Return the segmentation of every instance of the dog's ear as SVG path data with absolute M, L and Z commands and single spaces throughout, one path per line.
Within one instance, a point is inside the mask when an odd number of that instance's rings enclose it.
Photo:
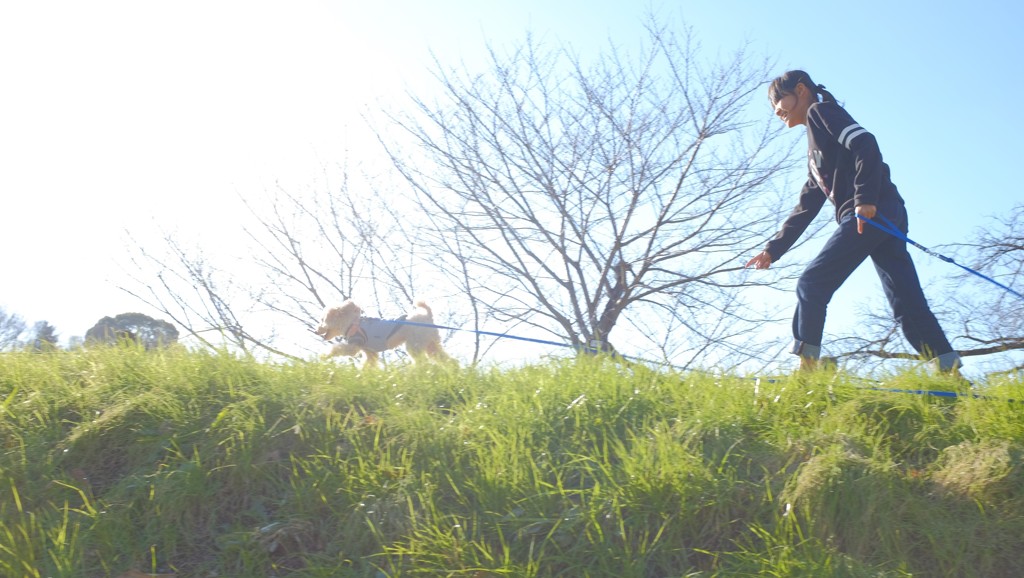
M 362 309 L 351 299 L 346 299 L 342 306 L 338 309 L 343 310 L 347 313 L 352 314 L 361 315 Z

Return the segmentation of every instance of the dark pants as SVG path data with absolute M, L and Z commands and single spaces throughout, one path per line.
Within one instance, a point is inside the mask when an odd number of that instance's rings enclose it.
M 871 257 L 896 320 L 900 325 L 907 340 L 918 353 L 928 357 L 938 357 L 940 368 L 947 370 L 959 365 L 959 357 L 953 350 L 927 303 L 914 265 L 905 241 L 865 223 L 863 234 L 857 232 L 857 218 L 852 214 L 842 219 L 838 228 L 819 253 L 809 264 L 797 283 L 798 302 L 793 321 L 794 346 L 792 352 L 801 356 L 816 359 L 820 356 L 827 307 L 834 293 L 864 260 Z M 907 230 L 906 212 L 901 208 L 892 215 L 886 214 L 905 234 Z

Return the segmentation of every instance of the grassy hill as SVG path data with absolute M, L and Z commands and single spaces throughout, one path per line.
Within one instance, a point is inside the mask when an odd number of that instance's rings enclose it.
M 421 366 L 366 372 L 334 363 L 267 364 L 226 354 L 111 348 L 65 352 L 0 354 L 0 575 L 7 577 L 110 577 L 158 574 L 180 577 L 579 577 L 672 578 L 688 576 L 1024 576 L 1024 407 L 1021 381 L 988 384 L 984 398 L 949 398 L 871 390 L 853 376 L 824 374 L 763 379 L 656 371 L 592 357 L 502 371 Z M 884 388 L 954 390 L 961 385 L 940 377 L 909 373 L 886 379 Z

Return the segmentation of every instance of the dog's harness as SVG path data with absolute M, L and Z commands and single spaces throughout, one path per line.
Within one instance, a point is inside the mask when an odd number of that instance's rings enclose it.
M 344 338 L 346 342 L 379 353 L 388 349 L 387 344 L 388 339 L 398 330 L 407 316 L 403 316 L 392 320 L 368 317 L 361 317 L 351 324 L 345 333 Z

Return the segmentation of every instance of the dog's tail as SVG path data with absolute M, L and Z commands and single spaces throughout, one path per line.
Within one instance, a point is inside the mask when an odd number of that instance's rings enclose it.
M 433 319 L 432 309 L 430 308 L 424 300 L 417 300 L 414 304 L 415 307 L 420 308 L 426 311 L 427 315 L 432 319 Z

